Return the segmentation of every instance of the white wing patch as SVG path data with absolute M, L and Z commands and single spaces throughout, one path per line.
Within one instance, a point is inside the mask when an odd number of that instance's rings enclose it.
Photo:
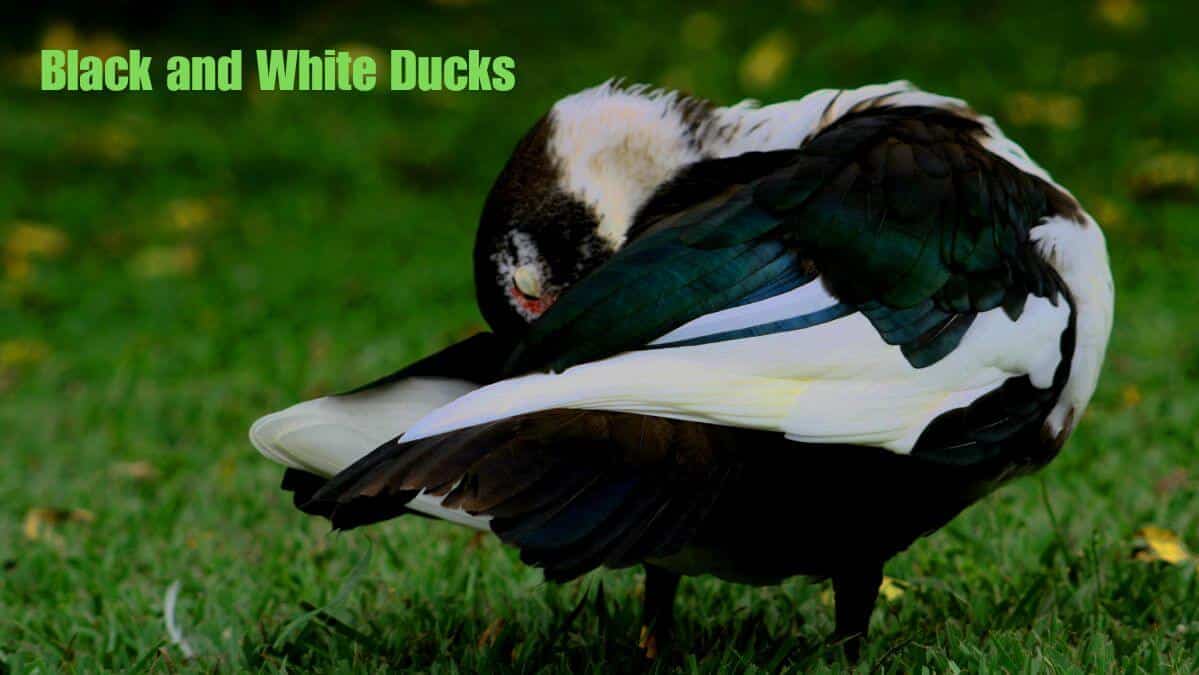
M 795 289 L 763 300 L 701 316 L 675 329 L 653 341 L 651 346 L 693 339 L 728 331 L 756 326 L 809 314 L 837 305 L 839 301 L 828 292 L 821 280 L 817 278 Z
M 332 476 L 383 444 L 397 437 L 418 420 L 434 410 L 477 388 L 473 383 L 445 378 L 415 377 L 356 394 L 321 398 L 300 403 L 257 420 L 250 429 L 250 440 L 263 455 L 284 465 L 325 476 Z M 441 504 L 444 498 L 421 493 L 406 505 L 410 508 L 438 518 L 481 530 L 488 530 L 491 517 L 475 516 L 458 509 L 443 508 Z
M 441 505 L 448 493 L 444 496 L 434 496 L 422 492 L 405 505 L 411 509 L 437 518 L 479 530 L 490 530 L 490 523 L 493 518 L 489 515 L 479 516 L 470 514 L 461 509 L 447 508 Z
M 1064 218 L 1053 218 L 1030 232 L 1030 238 L 1035 241 L 1040 253 L 1060 274 L 1073 296 L 1077 318 L 1077 340 L 1069 378 L 1059 401 L 1048 420 L 1051 431 L 1056 434 L 1074 429 L 1096 388 L 1113 322 L 1114 302 L 1114 288 L 1103 232 L 1087 214 L 1085 227 Z
M 285 465 L 325 476 L 332 476 L 384 443 L 398 436 L 430 412 L 477 388 L 474 384 L 453 378 L 406 378 L 393 384 L 350 395 L 324 397 L 300 403 L 261 418 L 252 425 L 249 435 L 252 443 L 264 456 Z
M 920 369 L 911 368 L 898 347 L 885 344 L 865 316 L 856 314 L 801 330 L 693 346 L 633 352 L 571 368 L 559 374 L 535 374 L 500 382 L 475 391 L 430 414 L 407 431 L 402 440 L 413 440 L 515 415 L 553 408 L 598 409 L 646 414 L 783 432 L 793 439 L 819 443 L 859 443 L 907 454 L 930 421 L 947 410 L 968 404 L 1012 377 L 1028 374 L 1037 386 L 1048 386 L 1060 359 L 1059 337 L 1069 322 L 1069 305 L 1031 297 L 1018 321 L 1011 321 L 1000 308 L 978 315 L 956 350 L 936 364 Z

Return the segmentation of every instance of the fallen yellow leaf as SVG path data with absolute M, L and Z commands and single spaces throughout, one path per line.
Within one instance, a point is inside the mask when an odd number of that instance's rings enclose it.
M 1100 196 L 1094 196 L 1086 201 L 1093 216 L 1105 229 L 1109 230 L 1118 228 L 1125 224 L 1125 218 L 1124 209 L 1116 202 L 1108 198 Z
M 30 339 L 12 339 L 0 342 L 0 371 L 11 370 L 36 364 L 45 359 L 50 353 L 49 347 L 41 341 Z
M 5 252 L 8 257 L 24 259 L 32 257 L 53 258 L 59 256 L 67 247 L 70 239 L 60 230 L 46 225 L 31 223 L 17 223 L 10 231 L 5 244 Z
M 161 474 L 149 461 L 141 460 L 128 462 L 119 462 L 113 465 L 111 470 L 114 475 L 141 481 L 153 480 Z
M 888 602 L 892 602 L 902 597 L 905 592 L 904 585 L 896 579 L 890 577 L 884 576 L 879 591 L 880 595 Z
M 41 49 L 54 49 L 58 50 L 79 49 L 82 43 L 77 32 L 72 24 L 65 22 L 57 21 L 48 25 L 41 42 Z
M 21 283 L 29 280 L 32 274 L 32 266 L 26 258 L 6 257 L 4 261 L 5 277 L 11 281 Z
M 103 32 L 94 34 L 89 37 L 82 36 L 73 25 L 67 22 L 57 21 L 48 25 L 41 41 L 41 48 L 63 50 L 76 49 L 89 55 L 105 58 L 129 51 L 127 45 L 118 37 L 111 33 Z
M 904 595 L 907 584 L 894 578 L 888 576 L 884 576 L 878 590 L 882 599 L 887 602 L 892 602 L 897 600 Z M 820 594 L 819 598 L 822 604 L 830 607 L 835 605 L 835 594 L 831 586 L 824 589 Z
M 1195 559 L 1175 532 L 1155 526 L 1145 526 L 1135 534 L 1142 542 L 1140 548 L 1135 554 L 1135 559 L 1147 562 L 1154 562 L 1159 561 L 1177 565 Z
M 192 246 L 184 244 L 175 246 L 151 246 L 144 249 L 134 256 L 130 263 L 130 271 L 137 276 L 148 278 L 156 278 L 176 276 L 185 276 L 194 272 L 199 260 L 198 251 Z
M 1099 18 L 1105 23 L 1113 27 L 1123 29 L 1132 29 L 1140 27 L 1145 21 L 1145 10 L 1137 0 L 1100 0 L 1096 8 Z
M 179 232 L 188 233 L 201 231 L 207 228 L 213 219 L 213 209 L 207 202 L 197 199 L 180 199 L 170 202 L 167 206 L 167 220 L 171 228 Z
M 1130 181 L 1130 187 L 1135 196 L 1142 198 L 1148 198 L 1178 195 L 1193 195 L 1199 187 L 1199 156 L 1183 152 L 1168 152 L 1151 157 L 1140 163 Z
M 1127 408 L 1137 407 L 1142 401 L 1143 397 L 1138 387 L 1134 384 L 1129 384 L 1124 387 L 1121 394 L 1123 405 Z
M 128 52 L 128 47 L 120 38 L 111 33 L 97 33 L 90 36 L 85 36 L 78 32 L 73 24 L 59 21 L 48 25 L 42 37 L 39 50 L 32 53 L 15 56 L 11 61 L 20 83 L 30 86 L 40 86 L 40 49 L 70 50 L 75 48 L 83 55 L 106 58 Z
M 31 541 L 45 540 L 60 544 L 61 538 L 57 537 L 53 531 L 53 527 L 67 522 L 90 523 L 95 520 L 94 513 L 85 509 L 64 509 L 44 507 L 35 507 L 28 510 L 23 521 L 22 529 L 25 537 Z
M 1021 126 L 1034 125 L 1042 125 L 1056 128 L 1067 129 L 1077 127 L 1082 117 L 1082 102 L 1078 97 L 1065 94 L 1040 94 L 1028 92 L 1016 92 L 1009 96 L 1005 102 L 1006 117 L 1015 125 Z
M 743 59 L 740 68 L 740 80 L 747 89 L 760 90 L 767 89 L 778 81 L 785 73 L 792 55 L 791 42 L 784 33 L 777 31 L 765 36 L 749 50 Z

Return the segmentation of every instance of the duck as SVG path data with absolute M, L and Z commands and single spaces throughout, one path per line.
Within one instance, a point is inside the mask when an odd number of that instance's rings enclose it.
M 867 633 L 886 562 L 1004 484 L 1048 465 L 1078 425 L 1097 385 L 1113 320 L 1114 289 L 1103 231 L 1077 200 L 988 118 L 960 100 L 920 90 L 906 81 L 848 89 L 821 89 L 786 103 L 719 105 L 682 93 L 612 80 L 558 100 L 521 139 L 485 199 L 474 246 L 474 279 L 486 330 L 351 392 L 303 402 L 255 421 L 250 440 L 262 454 L 286 467 L 282 485 L 299 509 L 346 530 L 413 513 L 492 533 L 553 582 L 567 582 L 600 567 L 646 569 L 641 646 L 650 657 L 670 640 L 681 576 L 711 575 L 735 583 L 774 585 L 796 575 L 831 581 L 835 599 L 833 640 L 856 660 Z

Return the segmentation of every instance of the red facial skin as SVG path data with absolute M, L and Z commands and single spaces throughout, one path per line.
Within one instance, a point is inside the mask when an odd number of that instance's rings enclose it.
M 547 293 L 539 298 L 531 298 L 520 291 L 515 285 L 511 285 L 508 290 L 510 296 L 534 318 L 541 316 L 553 303 L 556 299 L 557 293 Z

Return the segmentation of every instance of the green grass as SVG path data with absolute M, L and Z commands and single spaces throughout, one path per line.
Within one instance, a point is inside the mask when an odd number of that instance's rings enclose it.
M 631 10 L 533 10 L 496 2 L 466 9 L 428 7 L 388 17 L 306 10 L 284 29 L 237 28 L 241 46 L 321 46 L 353 42 L 439 54 L 473 47 L 517 57 L 518 87 L 508 94 L 45 95 L 18 83 L 16 54 L 7 57 L 0 109 L 0 239 L 6 242 L 0 309 L 0 673 L 146 669 L 163 671 L 620 670 L 639 669 L 637 571 L 604 571 L 563 587 L 549 586 L 496 542 L 447 525 L 409 518 L 341 536 L 295 511 L 277 487 L 280 471 L 250 448 L 244 433 L 255 416 L 310 396 L 358 384 L 462 336 L 481 324 L 473 303 L 468 254 L 482 197 L 517 137 L 555 98 L 614 75 L 683 86 L 718 101 L 794 98 L 814 88 L 908 78 L 928 89 L 964 97 L 999 122 L 1106 224 L 1117 282 L 1118 313 L 1104 378 L 1078 433 L 1046 472 L 1007 487 L 892 562 L 886 572 L 908 585 L 904 596 L 879 606 L 862 666 L 888 672 L 1199 671 L 1199 580 L 1194 566 L 1134 561 L 1135 532 L 1147 523 L 1169 528 L 1199 548 L 1198 435 L 1199 367 L 1197 154 L 1199 59 L 1191 19 L 1161 4 L 1136 4 L 1128 26 L 1114 26 L 1092 5 L 983 3 L 968 10 L 923 3 L 863 13 L 842 2 L 714 7 L 706 19 L 646 2 Z M 800 579 L 764 590 L 693 578 L 684 582 L 679 603 L 680 652 L 655 667 L 697 671 L 845 668 L 821 642 L 833 625 L 823 586 Z M 756 89 L 739 73 L 745 53 L 777 30 L 772 44 L 789 44 L 789 69 Z M 42 223 L 70 239 L 59 255 L 17 256 L 10 244 L 18 222 Z M 198 656 L 189 661 L 169 641 L 162 617 L 164 593 L 176 579 L 182 584 L 177 618 Z M 27 538 L 22 522 L 37 507 L 86 510 L 93 518 L 68 518 Z M 181 37 L 124 38 L 159 54 L 206 47 Z M 778 546 L 820 545 L 794 539 L 781 523 Z

